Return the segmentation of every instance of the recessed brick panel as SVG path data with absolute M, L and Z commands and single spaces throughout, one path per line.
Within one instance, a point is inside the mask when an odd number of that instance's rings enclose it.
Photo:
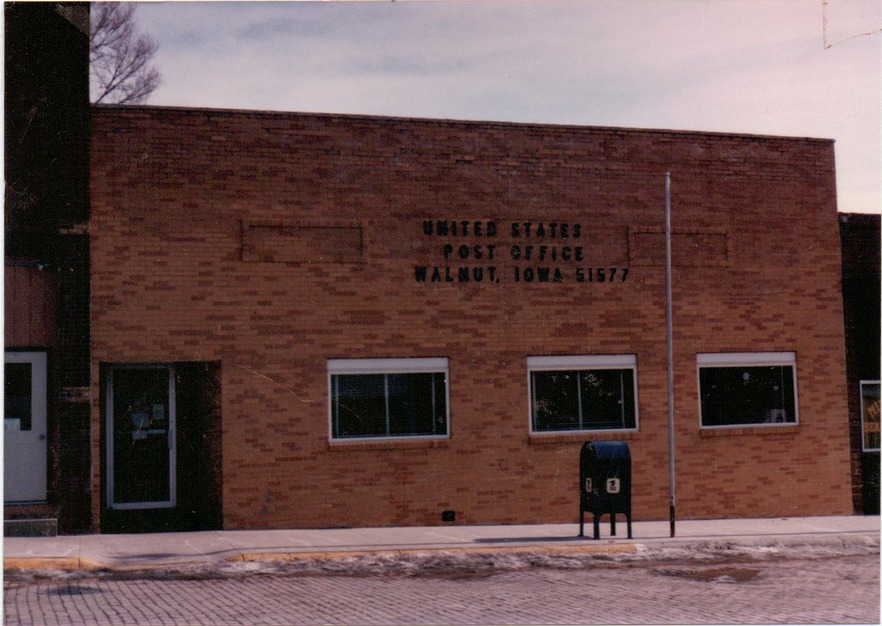
M 306 226 L 281 222 L 276 223 L 245 223 L 242 227 L 242 260 L 248 262 L 303 263 L 353 263 L 362 261 L 362 231 L 360 227 L 326 226 Z
M 699 267 L 728 266 L 728 237 L 726 232 L 671 232 L 671 265 Z M 665 231 L 648 232 L 644 231 L 629 232 L 630 262 L 635 265 L 665 265 Z

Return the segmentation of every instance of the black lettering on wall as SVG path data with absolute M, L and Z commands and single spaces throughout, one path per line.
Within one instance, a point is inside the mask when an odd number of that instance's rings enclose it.
M 582 224 L 561 221 L 519 220 L 502 226 L 494 220 L 443 220 L 422 220 L 422 232 L 423 236 L 448 239 L 439 245 L 441 265 L 414 265 L 414 280 L 418 283 L 434 282 L 459 283 L 499 283 L 506 279 L 527 283 L 560 283 L 569 282 L 600 285 L 625 283 L 629 275 L 629 267 L 582 266 L 585 259 L 584 246 L 571 244 L 569 240 L 582 238 Z M 480 264 L 496 259 L 497 243 L 486 243 L 486 239 L 507 231 L 512 242 L 508 243 L 508 259 L 512 267 L 511 274 L 498 272 L 496 266 Z M 462 264 L 452 268 L 450 262 Z

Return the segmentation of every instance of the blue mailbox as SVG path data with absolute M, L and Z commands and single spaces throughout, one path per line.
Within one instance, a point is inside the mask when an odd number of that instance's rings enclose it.
M 631 459 L 628 445 L 623 442 L 587 442 L 582 445 L 580 456 L 580 537 L 584 537 L 584 515 L 586 511 L 593 514 L 594 530 L 594 539 L 600 539 L 600 517 L 605 514 L 610 514 L 611 535 L 616 536 L 616 514 L 622 514 L 626 517 L 628 539 L 632 538 L 631 513 Z

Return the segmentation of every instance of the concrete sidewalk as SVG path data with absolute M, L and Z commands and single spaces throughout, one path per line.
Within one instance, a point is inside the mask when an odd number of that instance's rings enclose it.
M 875 516 L 836 516 L 824 517 L 677 521 L 675 538 L 670 538 L 670 527 L 667 521 L 633 523 L 633 539 L 628 539 L 626 525 L 620 515 L 617 526 L 618 537 L 610 537 L 610 526 L 606 517 L 601 525 L 601 539 L 592 540 L 593 528 L 588 514 L 585 526 L 586 538 L 578 537 L 578 524 L 490 526 L 450 526 L 304 530 L 213 531 L 180 533 L 5 538 L 3 545 L 4 569 L 109 570 L 134 570 L 216 562 L 331 558 L 384 554 L 418 554 L 438 552 L 485 553 L 533 551 L 564 554 L 633 552 L 643 548 L 706 543 L 755 546 L 770 545 L 811 545 L 850 542 L 879 543 L 880 518 Z

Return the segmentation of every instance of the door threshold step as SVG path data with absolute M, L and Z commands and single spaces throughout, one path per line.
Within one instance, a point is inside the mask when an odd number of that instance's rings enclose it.
M 57 536 L 58 532 L 58 524 L 56 518 L 43 518 L 39 519 L 26 519 L 4 520 L 4 537 L 30 537 Z

